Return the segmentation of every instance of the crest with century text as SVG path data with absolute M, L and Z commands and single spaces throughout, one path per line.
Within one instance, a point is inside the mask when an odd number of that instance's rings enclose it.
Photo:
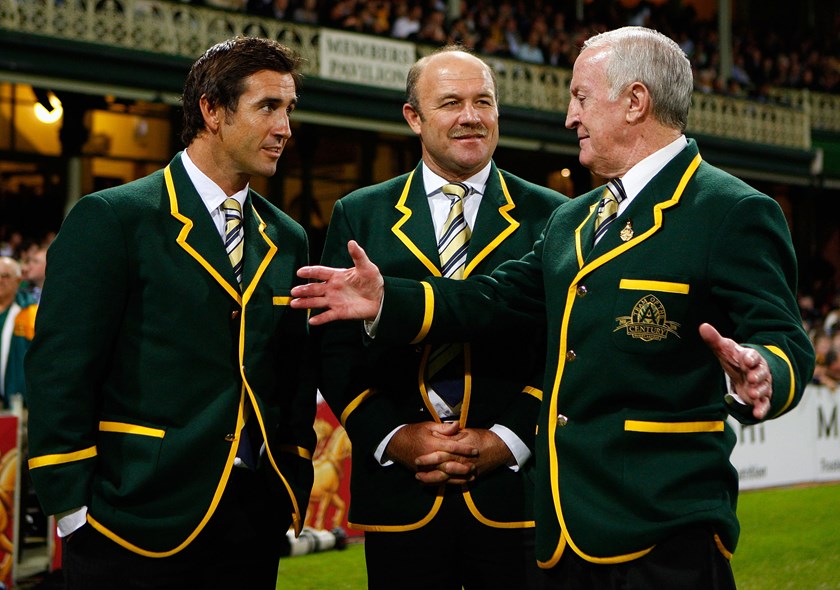
M 621 316 L 616 318 L 618 325 L 613 331 L 625 330 L 628 336 L 646 342 L 664 340 L 670 335 L 680 338 L 677 331 L 681 324 L 667 320 L 665 307 L 659 299 L 653 294 L 643 296 L 634 306 L 630 316 Z

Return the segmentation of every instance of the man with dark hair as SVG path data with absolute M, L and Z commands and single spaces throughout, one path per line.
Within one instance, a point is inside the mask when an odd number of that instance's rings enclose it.
M 252 175 L 271 176 L 291 135 L 290 116 L 298 100 L 297 58 L 286 47 L 267 39 L 235 38 L 210 48 L 192 67 L 183 90 L 186 148 L 164 169 L 134 182 L 83 197 L 69 214 L 48 253 L 49 262 L 33 345 L 28 356 L 30 473 L 45 512 L 58 516 L 59 535 L 63 537 L 63 567 L 69 588 L 172 589 L 216 587 L 275 589 L 278 561 L 289 524 L 299 533 L 312 482 L 311 454 L 316 443 L 313 427 L 316 397 L 307 362 L 306 313 L 287 307 L 297 268 L 307 262 L 307 240 L 302 228 L 248 187 Z
M 353 528 L 364 530 L 369 589 L 441 589 L 528 589 L 538 574 L 534 557 L 532 485 L 534 425 L 540 403 L 544 338 L 534 337 L 545 329 L 540 322 L 527 322 L 487 339 L 419 347 L 413 344 L 367 347 L 357 322 L 326 326 L 320 335 L 320 390 L 347 430 L 353 446 L 350 519 Z M 430 273 L 457 278 L 488 273 L 506 261 L 525 254 L 540 234 L 550 214 L 566 200 L 561 194 L 531 183 L 498 168 L 492 159 L 500 135 L 495 73 L 484 61 L 453 45 L 419 60 L 408 72 L 403 117 L 421 142 L 422 159 L 413 171 L 351 193 L 335 203 L 322 262 L 337 266 L 352 264 L 345 248 L 349 239 L 360 241 L 383 271 L 396 276 L 419 279 Z M 475 477 L 457 478 L 431 467 L 418 473 L 415 460 L 429 451 L 477 447 L 482 455 Z M 419 557 L 437 554 L 435 566 L 403 575 Z
M 295 287 L 293 307 L 330 308 L 310 320 L 316 326 L 334 319 L 379 319 L 375 340 L 481 338 L 535 316 L 548 319 L 548 351 L 542 404 L 536 428 L 535 506 L 537 558 L 550 588 L 560 590 L 735 590 L 729 559 L 739 540 L 737 472 L 728 460 L 736 439 L 727 417 L 751 424 L 781 416 L 795 407 L 812 375 L 815 354 L 802 325 L 796 301 L 796 260 L 785 218 L 775 200 L 702 160 L 696 142 L 685 137 L 693 81 L 689 61 L 675 42 L 649 28 L 627 27 L 598 35 L 586 41 L 573 69 L 566 125 L 578 134 L 581 163 L 608 183 L 559 208 L 528 255 L 503 265 L 488 276 L 457 282 L 431 276 L 422 282 L 382 277 L 357 243 L 349 243 L 354 268 L 347 270 L 318 267 L 300 270 L 300 276 L 325 281 Z M 475 457 L 451 454 L 446 463 L 440 453 L 416 460 L 419 468 L 435 464 L 456 475 L 474 472 Z

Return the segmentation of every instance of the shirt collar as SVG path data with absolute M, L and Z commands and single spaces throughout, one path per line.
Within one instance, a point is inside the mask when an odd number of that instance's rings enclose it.
M 650 181 L 657 174 L 680 152 L 687 146 L 687 138 L 681 134 L 676 140 L 643 159 L 631 168 L 621 179 L 627 198 L 623 205 L 627 205 Z
M 424 161 L 422 165 L 424 186 L 427 196 L 431 197 L 432 195 L 440 194 L 440 189 L 450 181 L 442 177 L 431 171 Z M 487 181 L 489 178 L 491 167 L 491 162 L 488 162 L 486 166 L 473 176 L 462 182 L 471 188 L 471 192 L 483 194 Z
M 228 197 L 222 189 L 196 166 L 189 156 L 187 150 L 183 150 L 181 160 L 187 174 L 202 200 L 207 210 L 211 212 L 220 208 L 223 202 L 228 198 L 232 198 L 238 201 L 243 210 L 249 188 L 249 184 L 241 190 Z

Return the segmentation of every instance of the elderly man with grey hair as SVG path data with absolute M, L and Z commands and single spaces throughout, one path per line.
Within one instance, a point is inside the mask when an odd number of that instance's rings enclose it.
M 795 297 L 797 264 L 785 218 L 776 201 L 703 160 L 696 143 L 684 135 L 692 92 L 690 63 L 675 42 L 653 30 L 630 26 L 589 38 L 574 66 L 566 125 L 578 134 L 581 163 L 606 182 L 556 211 L 530 253 L 484 276 L 456 282 L 433 277 L 417 282 L 382 277 L 357 244 L 350 243 L 353 269 L 304 268 L 299 275 L 321 281 L 293 289 L 293 307 L 325 308 L 311 324 L 344 318 L 377 319 L 376 340 L 477 338 L 520 318 L 545 315 L 548 325 L 545 382 L 537 433 L 535 509 L 538 563 L 546 572 L 547 587 L 566 590 L 735 589 L 729 561 L 740 535 L 737 514 L 738 476 L 729 459 L 736 439 L 727 417 L 751 424 L 782 416 L 798 403 L 813 371 L 814 351 L 800 321 Z M 453 455 L 445 469 L 468 473 L 473 460 Z

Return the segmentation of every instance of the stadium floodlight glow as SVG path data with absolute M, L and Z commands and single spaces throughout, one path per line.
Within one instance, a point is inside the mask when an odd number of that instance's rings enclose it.
M 60 99 L 51 91 L 45 91 L 38 89 L 34 89 L 37 99 L 34 105 L 34 112 L 37 119 L 46 124 L 52 124 L 60 120 L 63 114 L 63 108 Z

